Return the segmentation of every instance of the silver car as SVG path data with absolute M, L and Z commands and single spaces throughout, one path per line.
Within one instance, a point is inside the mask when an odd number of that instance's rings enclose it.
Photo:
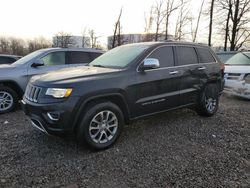
M 27 84 L 31 77 L 35 75 L 42 74 L 60 69 L 65 68 L 80 66 L 86 65 L 96 58 L 104 53 L 103 51 L 94 49 L 88 49 L 80 48 L 76 49 L 68 48 L 49 48 L 36 51 L 18 60 L 14 63 L 10 65 L 0 65 L 0 114 L 8 112 L 14 110 L 19 101 L 22 97 L 25 90 Z

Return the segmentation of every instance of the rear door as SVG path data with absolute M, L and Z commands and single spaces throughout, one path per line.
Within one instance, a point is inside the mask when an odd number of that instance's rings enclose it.
M 141 72 L 137 72 L 137 86 L 136 84 L 137 91 L 137 95 L 135 103 L 135 108 L 133 114 L 136 114 L 136 116 L 140 116 L 157 112 L 172 108 L 178 105 L 179 101 L 179 97 L 180 73 L 176 69 L 174 61 L 174 51 L 172 46 L 163 46 L 155 49 L 147 58 L 154 58 L 158 59 L 160 64 L 160 68 L 156 69 L 148 70 Z
M 204 73 L 203 66 L 200 66 L 198 60 L 197 54 L 195 48 L 191 46 L 177 46 L 176 48 L 178 61 L 177 61 L 179 69 L 182 70 L 181 80 L 180 87 L 180 99 L 181 105 L 185 105 L 189 104 L 196 103 L 200 89 L 202 85 L 202 78 L 204 77 Z
M 41 62 L 42 60 L 44 64 L 44 66 L 32 67 L 30 64 L 30 67 L 28 69 L 28 76 L 29 78 L 34 75 L 47 73 L 49 72 L 58 70 L 63 68 L 67 68 L 68 66 L 66 63 L 66 55 L 65 51 L 59 51 L 57 52 L 51 52 L 40 58 Z

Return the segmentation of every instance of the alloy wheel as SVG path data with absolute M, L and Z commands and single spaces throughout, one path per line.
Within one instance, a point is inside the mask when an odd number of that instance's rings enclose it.
M 206 109 L 210 112 L 213 112 L 216 108 L 217 104 L 217 100 L 210 97 L 206 97 L 205 102 Z
M 12 107 L 14 102 L 13 98 L 11 94 L 5 91 L 0 91 L 0 111 L 5 111 L 11 108 Z
M 95 115 L 92 119 L 89 126 L 89 134 L 91 138 L 95 143 L 100 144 L 104 144 L 108 142 L 113 139 L 113 138 L 117 132 L 118 126 L 118 119 L 116 115 L 112 112 L 108 110 L 104 110 L 106 111 L 102 111 Z

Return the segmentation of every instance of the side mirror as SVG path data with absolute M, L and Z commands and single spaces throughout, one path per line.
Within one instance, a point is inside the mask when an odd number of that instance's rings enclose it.
M 34 67 L 35 68 L 40 66 L 44 66 L 44 62 L 42 60 L 38 59 L 36 60 L 32 63 L 31 67 Z
M 160 67 L 160 64 L 158 59 L 152 58 L 146 58 L 143 62 L 143 64 L 140 69 L 140 70 L 144 71 L 145 70 L 156 69 Z

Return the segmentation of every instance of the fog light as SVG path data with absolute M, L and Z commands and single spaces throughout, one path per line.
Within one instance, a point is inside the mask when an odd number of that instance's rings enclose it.
M 60 118 L 60 114 L 57 112 L 48 112 L 47 115 L 48 116 L 50 120 L 54 121 L 58 121 Z

